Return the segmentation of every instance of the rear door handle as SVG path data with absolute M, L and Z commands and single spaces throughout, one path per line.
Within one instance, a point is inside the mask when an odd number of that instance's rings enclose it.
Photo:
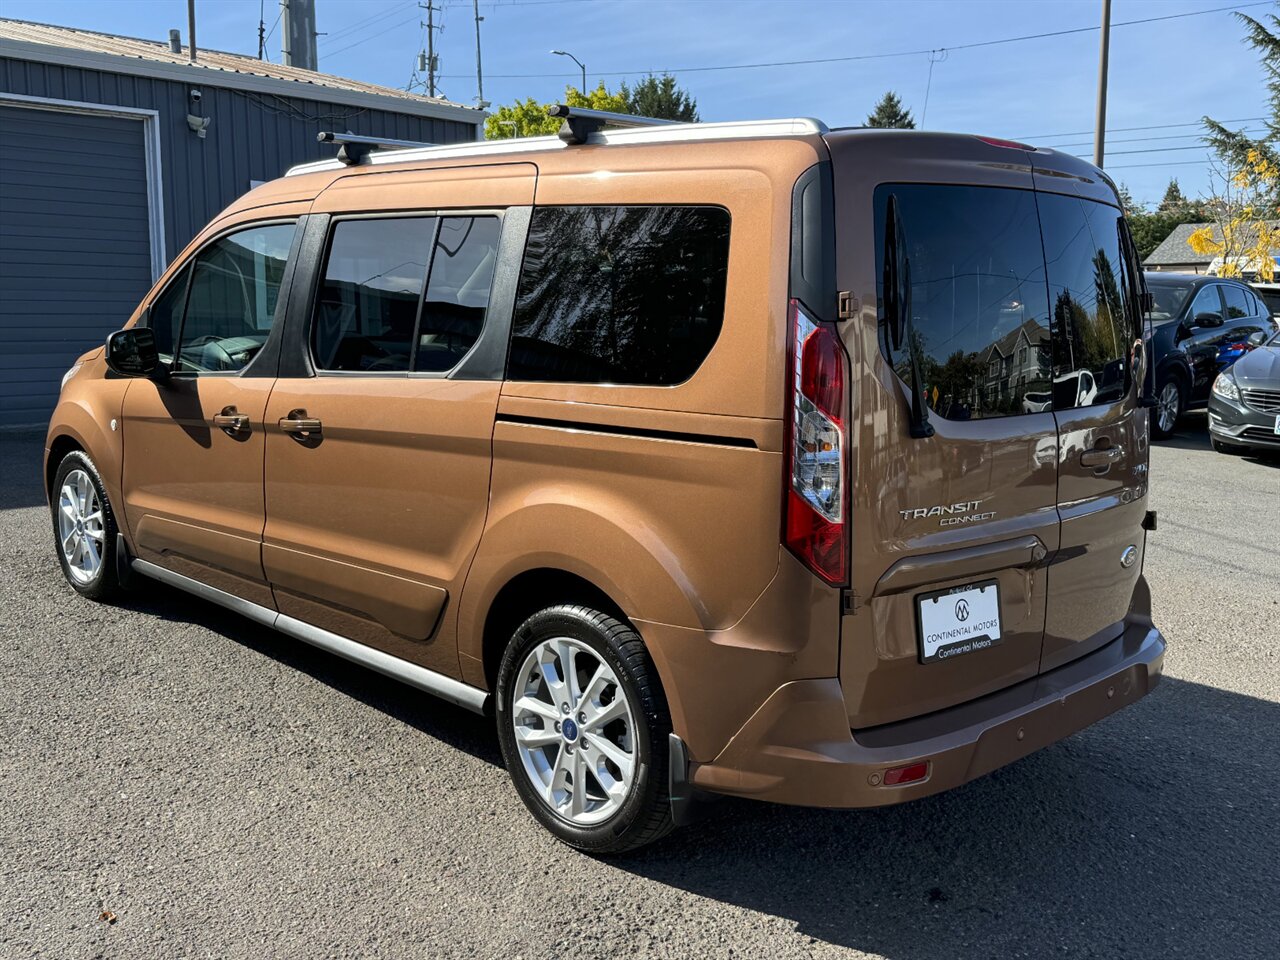
M 1123 456 L 1123 448 L 1116 446 L 1106 448 L 1089 450 L 1081 454 L 1080 462 L 1083 466 L 1092 468 L 1108 466 Z
M 279 420 L 279 426 L 283 432 L 305 436 L 311 433 L 321 432 L 322 426 L 321 419 L 306 417 L 306 410 L 292 410 L 286 417 Z
M 249 425 L 249 417 L 236 411 L 235 406 L 228 406 L 223 409 L 221 413 L 212 418 L 213 424 L 230 434 L 235 434 L 245 431 Z

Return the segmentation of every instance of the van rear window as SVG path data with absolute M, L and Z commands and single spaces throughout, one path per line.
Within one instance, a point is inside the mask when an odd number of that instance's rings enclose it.
M 730 216 L 723 208 L 691 206 L 568 206 L 538 208 L 534 210 L 518 288 L 507 377 L 514 380 L 660 385 L 683 383 L 697 370 L 717 340 L 723 322 L 728 262 Z
M 881 345 L 900 377 L 910 383 L 910 346 L 916 349 L 927 404 L 933 412 L 948 419 L 967 420 L 1043 412 L 1112 401 L 1128 389 L 1124 355 L 1130 342 L 1125 268 L 1119 251 L 1118 210 L 1092 201 L 1008 188 L 886 183 L 876 189 L 874 200 L 879 286 L 884 273 L 887 200 L 895 196 L 899 219 L 899 269 L 910 276 L 910 330 L 894 350 L 886 332 Z

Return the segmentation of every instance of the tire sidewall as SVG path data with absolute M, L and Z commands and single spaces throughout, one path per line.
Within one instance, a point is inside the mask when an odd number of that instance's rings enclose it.
M 1176 429 L 1179 418 L 1185 413 L 1187 400 L 1186 389 L 1181 378 L 1177 374 L 1169 373 L 1160 379 L 1159 386 L 1156 393 L 1157 405 L 1151 409 L 1151 432 L 1154 438 L 1162 440 L 1172 436 Z M 1160 427 L 1159 420 L 1160 410 L 1159 399 L 1163 394 L 1165 389 L 1170 383 L 1178 390 L 1178 404 L 1172 425 L 1169 430 L 1165 430 Z
M 645 710 L 645 697 L 632 671 L 597 624 L 600 615 L 581 607 L 558 606 L 534 614 L 519 627 L 504 653 L 499 670 L 495 708 L 499 742 L 509 774 L 523 802 L 546 828 L 570 845 L 585 850 L 612 850 L 625 845 L 626 836 L 653 802 L 662 785 L 655 778 L 665 775 L 665 764 L 655 761 L 654 729 L 658 719 Z M 512 704 L 515 693 L 514 679 L 531 650 L 539 643 L 555 637 L 566 637 L 588 646 L 610 666 L 627 696 L 635 723 L 636 776 L 627 799 L 609 820 L 586 827 L 574 825 L 547 807 L 528 776 L 516 744 L 512 721 Z
M 76 592 L 90 599 L 103 599 L 113 594 L 118 586 L 115 567 L 117 526 L 113 509 L 96 466 L 85 452 L 77 450 L 67 454 L 59 464 L 50 493 L 50 514 L 56 554 L 65 579 Z M 102 507 L 104 538 L 102 550 L 102 563 L 95 577 L 87 582 L 79 582 L 72 575 L 61 544 L 58 515 L 60 491 L 67 476 L 75 469 L 81 469 L 88 475 Z

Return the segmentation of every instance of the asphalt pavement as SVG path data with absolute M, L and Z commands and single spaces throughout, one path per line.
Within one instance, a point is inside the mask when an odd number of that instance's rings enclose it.
M 1032 957 L 1275 958 L 1280 950 L 1280 461 L 1222 456 L 1210 450 L 1201 415 L 1153 452 L 1151 497 L 1160 519 L 1145 560 L 1158 622 L 1169 640 L 1166 681 L 1147 699 L 1086 731 L 957 791 L 900 807 L 860 812 L 817 811 L 730 800 L 714 805 L 707 820 L 625 860 L 595 860 L 564 847 L 535 825 L 509 786 L 490 723 L 158 584 L 116 607 L 78 599 L 59 575 L 39 477 L 39 438 L 0 435 L 0 958 L 524 957 L 883 957 L 895 960 Z

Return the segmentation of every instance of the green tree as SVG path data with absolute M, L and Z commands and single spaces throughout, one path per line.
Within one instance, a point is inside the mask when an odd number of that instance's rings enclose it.
M 1188 201 L 1182 191 L 1176 178 L 1171 178 L 1161 201 L 1156 210 L 1161 213 L 1175 213 L 1188 206 Z
M 1267 121 L 1268 134 L 1258 139 L 1253 139 L 1239 130 L 1231 130 L 1206 115 L 1203 119 L 1206 130 L 1205 140 L 1215 151 L 1227 167 L 1229 175 L 1256 166 L 1259 158 L 1273 166 L 1280 165 L 1280 154 L 1274 145 L 1280 138 L 1280 16 L 1269 14 L 1265 23 L 1238 12 L 1234 16 L 1246 27 L 1246 42 L 1259 53 L 1266 78 L 1270 115 Z M 1280 200 L 1280 182 L 1271 181 L 1267 194 L 1272 204 Z
M 667 73 L 659 77 L 650 74 L 632 88 L 624 82 L 620 89 L 620 95 L 625 99 L 627 106 L 626 112 L 636 115 L 685 122 L 699 122 L 696 100 L 685 90 L 677 86 L 675 78 Z
M 1130 190 L 1126 184 L 1121 183 L 1118 188 L 1118 193 L 1122 210 L 1126 216 L 1131 216 L 1137 213 L 1142 212 L 1143 208 L 1134 198 Z
M 914 129 L 916 125 L 909 110 L 905 109 L 899 96 L 894 91 L 887 91 L 867 118 L 866 126 L 874 128 L 889 128 Z
M 549 104 L 540 103 L 532 97 L 509 105 L 500 106 L 485 121 L 485 139 L 502 139 L 516 137 L 551 135 L 558 131 L 561 121 L 548 116 L 546 111 Z M 602 82 L 585 96 L 575 87 L 567 86 L 564 101 L 566 105 L 613 112 L 629 113 L 627 100 L 623 93 L 610 93 Z

